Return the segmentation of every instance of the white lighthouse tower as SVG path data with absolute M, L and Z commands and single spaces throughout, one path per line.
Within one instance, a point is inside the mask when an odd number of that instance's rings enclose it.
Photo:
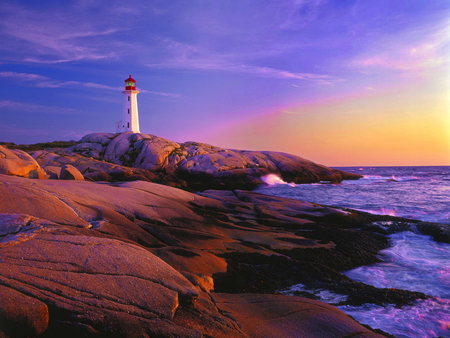
M 136 81 L 130 76 L 125 81 L 125 90 L 121 92 L 124 94 L 124 100 L 122 120 L 117 123 L 116 133 L 121 133 L 126 131 L 130 131 L 134 133 L 140 133 L 138 112 L 137 95 L 139 92 L 136 88 Z

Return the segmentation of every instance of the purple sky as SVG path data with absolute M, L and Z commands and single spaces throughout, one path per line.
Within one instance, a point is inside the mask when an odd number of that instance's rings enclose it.
M 450 165 L 449 57 L 450 25 L 450 2 L 446 0 L 328 0 L 176 1 L 137 0 L 130 2 L 109 0 L 49 1 L 4 0 L 0 9 L 0 125 L 1 141 L 25 143 L 78 139 L 91 132 L 115 132 L 115 122 L 121 119 L 123 81 L 131 74 L 137 81 L 141 131 L 181 142 L 191 140 L 232 148 L 290 152 L 327 165 L 416 165 L 423 164 Z

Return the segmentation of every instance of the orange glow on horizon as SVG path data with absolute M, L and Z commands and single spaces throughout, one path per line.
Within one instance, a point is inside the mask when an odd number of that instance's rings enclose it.
M 424 165 L 450 165 L 450 117 L 448 100 L 442 96 L 421 92 L 419 96 L 408 90 L 395 93 L 380 92 L 351 98 L 339 99 L 280 110 L 225 127 L 222 131 L 210 137 L 212 143 L 228 148 L 281 151 L 294 154 L 328 166 L 347 166 Z M 416 90 L 421 90 L 419 85 Z

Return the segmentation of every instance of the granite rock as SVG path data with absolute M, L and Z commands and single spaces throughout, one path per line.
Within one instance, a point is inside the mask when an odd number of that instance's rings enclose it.
M 75 167 L 69 164 L 66 164 L 61 167 L 60 177 L 58 178 L 65 180 L 84 180 L 84 178 L 80 171 Z
M 0 174 L 12 175 L 16 176 L 20 176 L 28 178 L 36 178 L 41 179 L 45 178 L 45 173 L 37 162 L 30 155 L 25 152 L 21 150 L 10 150 L 0 145 Z
M 321 338 L 336 338 L 347 337 L 370 338 L 380 337 L 380 335 L 362 327 L 358 323 L 345 320 L 347 316 L 341 311 L 332 306 L 313 300 L 295 296 L 287 297 L 280 295 L 242 294 L 226 294 L 214 293 L 212 296 L 219 309 L 233 318 L 241 325 L 243 330 L 252 337 L 267 338 L 292 337 L 312 337 L 311 333 L 314 332 L 314 337 Z
M 96 172 L 103 172 L 108 174 L 112 181 L 117 180 L 111 172 L 117 168 L 128 167 L 134 172 L 128 175 L 134 178 L 181 187 L 187 187 L 191 190 L 222 189 L 245 189 L 250 190 L 265 183 L 261 178 L 271 173 L 278 175 L 287 182 L 306 183 L 324 181 L 339 182 L 345 179 L 357 179 L 362 176 L 344 172 L 321 165 L 294 155 L 279 152 L 261 151 L 251 151 L 226 149 L 198 142 L 191 142 L 177 143 L 154 135 L 139 133 L 125 132 L 120 134 L 93 133 L 83 137 L 80 143 L 66 149 L 57 149 L 32 152 L 32 155 L 44 168 L 66 164 L 70 164 L 76 167 L 87 178 L 94 180 L 105 180 L 105 175 L 98 176 Z M 153 178 L 145 173 L 152 172 Z

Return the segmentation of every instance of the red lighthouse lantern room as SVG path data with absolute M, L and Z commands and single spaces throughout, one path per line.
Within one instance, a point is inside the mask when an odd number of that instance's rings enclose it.
M 131 76 L 131 74 L 125 81 L 125 90 L 136 90 L 136 82 Z

